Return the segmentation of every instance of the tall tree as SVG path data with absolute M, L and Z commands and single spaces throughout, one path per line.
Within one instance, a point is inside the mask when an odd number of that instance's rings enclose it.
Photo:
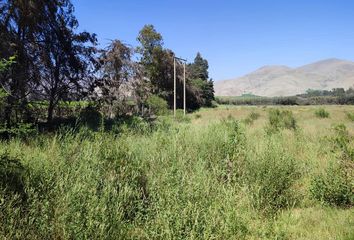
M 48 100 L 49 104 L 48 111 L 48 121 L 52 119 L 54 109 L 59 100 L 66 98 L 74 92 L 78 93 L 86 83 L 87 78 L 86 71 L 89 67 L 88 61 L 93 59 L 94 48 L 87 45 L 88 42 L 95 43 L 95 36 L 88 33 L 75 33 L 78 23 L 73 14 L 74 8 L 69 0 L 55 0 L 51 1 L 43 0 L 4 0 L 0 8 L 0 35 L 3 40 L 0 44 L 0 57 L 6 57 L 16 54 L 17 60 L 10 77 L 1 79 L 2 83 L 10 93 L 8 97 L 7 114 L 8 122 L 11 122 L 11 112 L 19 107 L 20 110 L 26 109 L 26 103 L 32 97 Z
M 209 78 L 209 74 L 208 70 L 209 66 L 208 62 L 206 59 L 202 58 L 201 54 L 198 52 L 195 58 L 193 63 L 190 66 L 190 74 L 193 79 L 197 79 L 208 80 Z
M 137 64 L 131 60 L 133 51 L 130 47 L 124 44 L 118 40 L 113 40 L 110 44 L 102 53 L 99 59 L 100 67 L 100 76 L 98 80 L 95 85 L 96 87 L 96 100 L 99 100 L 103 105 L 108 107 L 108 116 L 113 117 L 114 113 L 112 112 L 114 107 L 118 107 L 124 103 L 125 98 L 130 90 L 128 82 L 134 80 L 137 76 Z
M 214 99 L 214 86 L 213 81 L 209 78 L 209 74 L 208 70 L 209 66 L 208 61 L 202 57 L 200 53 L 198 52 L 195 58 L 193 63 L 188 65 L 188 73 L 189 71 L 188 78 L 190 79 L 191 83 L 195 88 L 199 89 L 199 91 L 194 91 L 200 96 L 195 99 L 198 99 L 199 103 L 200 106 L 204 106 L 208 107 L 212 106 L 212 102 Z
M 17 116 L 22 114 L 25 109 L 27 98 L 31 90 L 38 82 L 40 72 L 38 68 L 38 57 L 37 44 L 40 40 L 41 33 L 46 21 L 46 13 L 50 8 L 54 4 L 50 1 L 39 0 L 35 1 L 31 0 L 27 1 L 22 0 L 2 0 L 0 6 L 0 58 L 7 58 L 14 55 L 17 55 L 17 61 L 13 66 L 10 74 L 2 77 L 0 80 L 2 85 L 6 90 L 9 93 L 6 102 L 5 116 L 7 124 L 11 124 L 13 115 Z
M 50 12 L 48 18 L 48 26 L 44 30 L 44 34 L 43 39 L 39 45 L 40 52 L 41 74 L 41 79 L 36 95 L 48 101 L 48 109 L 47 118 L 48 122 L 52 121 L 55 108 L 61 100 L 76 100 L 86 96 L 89 88 L 94 79 L 93 73 L 94 69 L 96 48 L 95 47 L 96 41 L 96 36 L 87 32 L 76 33 L 78 22 L 73 14 L 73 5 L 67 0 L 65 4 Z
M 144 76 L 147 78 L 150 83 L 150 87 L 153 93 L 157 94 L 160 93 L 161 88 L 159 86 L 164 79 L 161 67 L 164 55 L 163 44 L 163 39 L 160 33 L 156 31 L 153 25 L 145 25 L 140 31 L 137 39 L 140 44 L 137 48 L 137 53 L 141 54 L 140 63 L 143 67 Z

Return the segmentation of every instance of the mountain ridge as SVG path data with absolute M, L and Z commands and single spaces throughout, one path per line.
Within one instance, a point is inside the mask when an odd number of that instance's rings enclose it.
M 275 96 L 289 96 L 304 93 L 307 89 L 326 90 L 330 90 L 339 87 L 345 88 L 354 87 L 354 62 L 347 60 L 343 60 L 335 58 L 329 58 L 295 68 L 293 68 L 283 65 L 266 65 L 242 77 L 215 82 L 215 96 L 239 96 L 246 93 L 250 93 L 255 95 L 272 97 Z

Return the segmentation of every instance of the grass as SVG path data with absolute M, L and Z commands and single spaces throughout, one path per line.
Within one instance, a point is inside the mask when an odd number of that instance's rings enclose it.
M 344 159 L 350 164 L 349 157 L 354 148 L 354 123 L 348 119 L 346 113 L 354 110 L 354 106 L 327 106 L 326 110 L 331 114 L 332 118 L 320 119 L 314 116 L 315 107 L 244 107 L 222 106 L 215 109 L 203 109 L 184 118 L 179 117 L 177 123 L 168 117 L 159 118 L 153 126 L 140 122 L 131 127 L 120 127 L 118 131 L 106 132 L 94 132 L 84 128 L 77 132 L 63 129 L 54 135 L 42 135 L 26 140 L 15 139 L 0 143 L 1 182 L 0 187 L 0 239 L 351 239 L 354 235 L 353 225 L 354 211 L 347 198 L 344 207 L 326 203 L 326 192 L 313 180 L 323 175 L 325 184 L 332 184 L 332 180 L 326 178 L 333 169 L 342 168 Z M 276 131 L 266 131 L 272 124 L 281 127 Z M 334 183 L 332 190 L 336 197 L 338 187 Z M 243 123 L 246 118 L 253 119 L 250 125 Z M 313 193 L 314 186 L 320 195 L 318 199 Z M 338 123 L 343 123 L 347 128 L 337 127 Z M 348 175 L 351 167 L 345 164 Z M 288 126 L 294 126 L 295 120 L 296 130 Z

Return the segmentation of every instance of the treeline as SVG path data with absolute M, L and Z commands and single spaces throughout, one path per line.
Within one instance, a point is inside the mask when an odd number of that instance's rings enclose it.
M 155 114 L 173 106 L 173 61 L 175 53 L 163 46 L 163 36 L 151 25 L 147 25 L 142 28 L 137 37 L 140 46 L 133 47 L 118 40 L 113 40 L 104 50 L 98 47 L 96 35 L 88 32 L 78 32 L 79 23 L 74 14 L 74 7 L 70 0 L 55 0 L 51 1 L 39 0 L 34 1 L 6 0 L 0 4 L 0 73 L 0 103 L 1 107 L 0 116 L 0 123 L 2 127 L 9 127 L 24 123 L 51 122 L 57 118 L 66 117 L 71 114 L 73 105 L 82 109 L 88 107 L 103 114 L 106 118 L 114 118 L 125 115 L 144 114 Z M 204 106 L 211 106 L 214 99 L 213 81 L 209 79 L 208 70 L 208 61 L 198 53 L 193 62 L 186 65 L 187 81 L 186 85 L 187 105 L 188 110 L 194 110 Z M 177 62 L 177 107 L 182 107 L 183 92 L 182 87 L 183 66 Z M 82 102 L 74 105 L 73 102 Z
M 216 103 L 223 105 L 350 105 L 354 104 L 354 89 L 350 88 L 346 90 L 343 88 L 336 88 L 331 90 L 307 90 L 306 93 L 294 96 L 280 97 L 264 97 L 248 95 L 237 97 L 216 97 Z

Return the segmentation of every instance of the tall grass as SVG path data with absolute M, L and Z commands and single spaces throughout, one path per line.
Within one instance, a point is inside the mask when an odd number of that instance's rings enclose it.
M 306 139 L 295 136 L 292 131 L 282 131 L 289 126 L 292 130 L 296 124 L 291 112 L 276 112 L 275 125 L 278 131 L 268 134 L 250 133 L 247 125 L 231 118 L 205 126 L 191 124 L 185 121 L 175 122 L 167 117 L 159 119 L 152 125 L 137 119 L 131 124 L 122 126 L 110 132 L 94 132 L 85 127 L 78 131 L 63 130 L 54 135 L 41 135 L 26 141 L 16 139 L 0 143 L 0 238 L 5 239 L 278 239 L 293 238 L 286 226 L 279 225 L 278 218 L 283 213 L 304 205 L 303 197 L 299 197 L 298 191 L 311 198 L 311 193 L 305 184 L 316 175 L 311 168 L 305 174 L 302 167 L 307 164 L 297 149 L 306 144 Z M 336 237 L 338 232 L 332 232 L 329 236 Z M 343 220 L 343 227 L 351 224 Z M 307 153 L 310 157 L 317 154 Z M 312 206 L 318 206 L 316 200 Z

